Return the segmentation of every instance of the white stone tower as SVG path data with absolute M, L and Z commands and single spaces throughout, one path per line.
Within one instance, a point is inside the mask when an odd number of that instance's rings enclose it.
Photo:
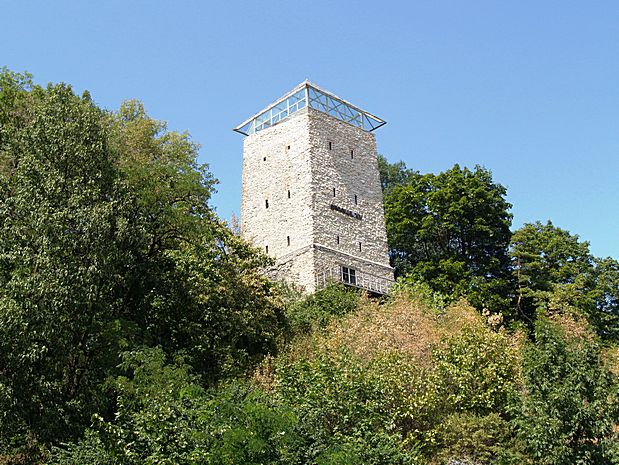
M 309 293 L 333 280 L 381 294 L 387 294 L 393 281 L 393 270 L 389 264 L 381 187 L 378 169 L 375 137 L 372 132 L 385 122 L 309 82 L 305 81 L 267 107 L 238 126 L 233 130 L 245 135 L 244 142 L 241 219 L 241 235 L 277 260 L 273 272 L 275 276 L 298 285 Z

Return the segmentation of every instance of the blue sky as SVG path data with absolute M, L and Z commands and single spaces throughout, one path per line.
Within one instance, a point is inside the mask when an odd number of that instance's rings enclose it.
M 142 99 L 152 117 L 168 121 L 171 130 L 188 130 L 202 146 L 200 156 L 220 181 L 213 203 L 223 218 L 240 211 L 242 136 L 231 131 L 234 126 L 306 78 L 388 121 L 376 134 L 379 151 L 392 161 L 404 160 L 409 167 L 424 172 L 440 172 L 458 163 L 462 166 L 482 165 L 492 171 L 495 181 L 507 186 L 516 228 L 526 222 L 549 220 L 590 242 L 594 255 L 619 257 L 619 2 L 613 1 L 376 1 L 143 1 L 0 1 L 0 64 L 16 71 L 30 71 L 38 83 L 69 82 L 80 92 L 87 88 L 100 106 L 115 110 L 124 99 Z

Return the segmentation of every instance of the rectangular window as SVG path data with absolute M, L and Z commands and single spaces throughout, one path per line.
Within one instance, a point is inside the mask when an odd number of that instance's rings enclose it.
M 355 285 L 357 284 L 356 277 L 356 270 L 351 268 L 345 267 L 341 267 L 342 273 L 342 281 L 347 284 Z
M 336 242 L 339 246 L 340 242 L 340 237 L 338 234 L 336 237 Z
M 332 150 L 332 143 L 330 140 L 328 143 L 328 149 L 331 150 Z
M 362 249 L 362 243 L 360 242 L 358 243 L 359 251 L 363 250 Z
M 263 156 L 263 161 L 266 161 L 267 160 L 266 155 L 264 158 Z
M 267 208 L 269 208 L 269 203 L 268 199 L 265 199 L 265 208 L 269 209 Z
M 290 200 L 291 196 L 291 193 L 289 189 L 287 192 L 288 199 L 289 198 Z
M 289 144 L 287 147 L 287 150 L 290 150 L 291 146 Z
M 287 246 L 290 246 L 290 236 L 287 236 Z
M 352 149 L 351 148 L 350 153 L 351 159 L 354 159 L 354 150 Z
M 357 205 L 358 203 L 358 199 L 357 195 L 354 195 L 354 204 Z
M 267 252 L 267 255 L 269 251 L 268 246 L 267 244 L 265 247 L 266 254 Z
M 333 188 L 333 197 L 336 197 L 336 190 L 337 189 Z

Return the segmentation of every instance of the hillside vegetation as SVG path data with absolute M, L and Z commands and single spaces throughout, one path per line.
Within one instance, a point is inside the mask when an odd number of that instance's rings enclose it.
M 232 232 L 208 204 L 217 180 L 197 159 L 198 147 L 187 134 L 169 131 L 164 123 L 150 118 L 139 101 L 129 101 L 113 112 L 100 109 L 87 93 L 78 97 L 67 84 L 36 86 L 29 76 L 5 70 L 0 71 L 0 464 L 114 465 L 127 464 L 610 464 L 619 463 L 619 265 L 615 259 L 592 257 L 586 242 L 549 222 L 528 224 L 513 233 L 505 188 L 493 182 L 489 170 L 454 167 L 444 173 L 423 175 L 380 158 L 390 252 L 399 279 L 390 297 L 379 301 L 336 284 L 307 297 L 263 274 L 271 261 Z

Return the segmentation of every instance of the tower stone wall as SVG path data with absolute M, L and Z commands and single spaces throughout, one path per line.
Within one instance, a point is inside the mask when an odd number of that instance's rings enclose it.
M 242 204 L 241 209 L 241 234 L 276 260 L 273 275 L 297 285 L 311 293 L 327 279 L 343 280 L 347 283 L 363 287 L 361 280 L 373 278 L 390 283 L 393 279 L 393 270 L 389 265 L 381 188 L 377 163 L 376 144 L 374 134 L 306 105 L 305 107 L 270 127 L 246 136 L 244 140 Z

